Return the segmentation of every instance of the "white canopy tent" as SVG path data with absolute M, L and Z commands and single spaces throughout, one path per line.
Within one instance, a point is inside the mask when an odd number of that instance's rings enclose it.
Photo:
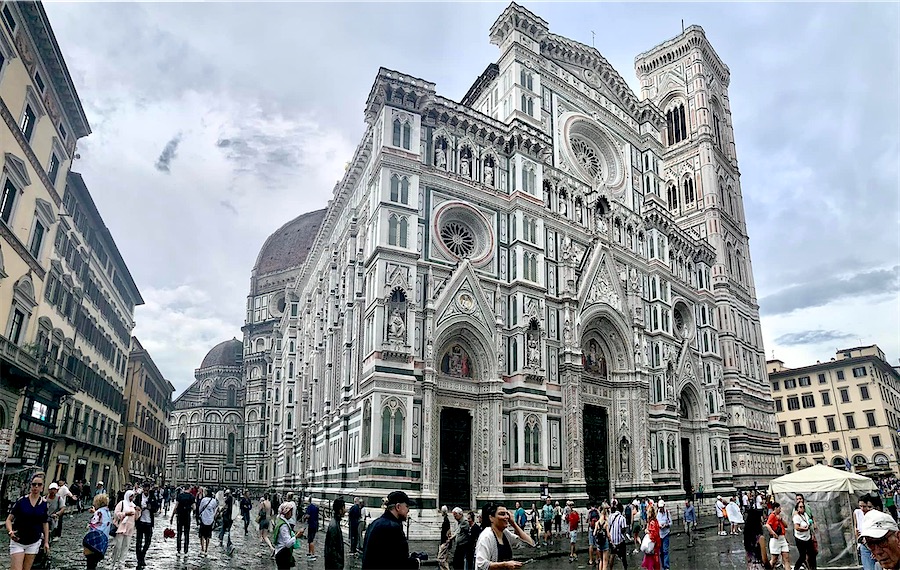
M 867 477 L 824 465 L 816 465 L 788 474 L 770 481 L 770 492 L 774 494 L 785 493 L 840 492 L 845 492 L 855 495 L 877 490 L 877 486 L 872 479 Z
M 796 494 L 803 494 L 808 513 L 812 513 L 816 526 L 816 537 L 819 549 L 818 567 L 857 567 L 856 560 L 853 513 L 858 497 L 867 493 L 877 494 L 877 484 L 868 477 L 824 465 L 815 465 L 772 480 L 769 485 L 770 492 L 781 505 L 786 518 L 789 522 L 793 514 Z M 789 530 L 794 526 L 789 524 Z

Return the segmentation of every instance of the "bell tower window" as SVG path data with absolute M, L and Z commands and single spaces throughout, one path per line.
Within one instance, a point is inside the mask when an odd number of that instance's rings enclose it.
M 666 112 L 667 130 L 667 136 L 668 144 L 671 145 L 687 140 L 686 116 L 683 104 L 678 104 Z

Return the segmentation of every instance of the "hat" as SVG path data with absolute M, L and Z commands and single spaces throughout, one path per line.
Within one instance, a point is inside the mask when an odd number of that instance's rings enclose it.
M 50 490 L 59 489 L 59 486 L 55 483 L 51 483 L 48 489 Z
M 452 511 L 452 513 L 459 514 L 463 514 L 463 510 L 462 508 L 457 506 Z
M 97 484 L 99 486 L 104 485 L 103 481 L 98 481 Z
M 660 499 L 658 503 L 658 507 L 660 508 L 664 508 L 666 505 L 665 501 L 661 499 Z
M 889 514 L 875 510 L 869 510 L 865 515 L 859 530 L 860 534 L 860 539 L 867 537 L 878 539 L 883 537 L 890 531 L 898 531 L 898 525 Z
M 412 501 L 405 492 L 401 491 L 394 491 L 389 494 L 387 498 L 387 504 L 392 505 L 404 503 L 409 507 L 416 506 L 415 502 Z

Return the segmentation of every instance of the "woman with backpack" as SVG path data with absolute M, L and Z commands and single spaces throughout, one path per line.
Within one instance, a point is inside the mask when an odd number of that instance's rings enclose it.
M 276 540 L 275 545 L 275 557 L 276 567 L 280 570 L 290 570 L 294 568 L 295 562 L 293 555 L 293 550 L 295 546 L 296 538 L 289 521 L 293 516 L 295 505 L 291 502 L 284 502 L 279 509 L 279 515 L 275 521 L 273 533 Z
M 132 537 L 135 535 L 136 529 L 135 522 L 140 513 L 140 509 L 135 506 L 132 500 L 135 491 L 129 490 L 124 493 L 124 498 L 116 505 L 113 516 L 113 523 L 116 527 L 115 534 L 115 548 L 111 562 L 111 566 L 121 565 L 124 564 L 124 558 L 129 549 Z
M 605 502 L 603 502 L 599 517 L 594 526 L 594 542 L 596 546 L 597 553 L 596 557 L 598 565 L 598 570 L 607 570 L 610 566 L 610 549 L 609 532 L 610 506 Z
M 108 507 L 109 497 L 104 494 L 93 497 L 93 513 L 88 526 L 88 530 L 83 539 L 83 551 L 86 558 L 86 570 L 95 570 L 101 560 L 103 560 L 107 551 L 111 529 L 112 517 Z

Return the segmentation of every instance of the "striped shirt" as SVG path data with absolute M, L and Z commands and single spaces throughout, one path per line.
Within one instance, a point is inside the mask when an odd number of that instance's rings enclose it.
M 609 540 L 612 545 L 620 545 L 624 540 L 623 532 L 626 526 L 626 521 L 624 516 L 620 512 L 616 511 L 610 517 L 608 522 L 609 534 Z

